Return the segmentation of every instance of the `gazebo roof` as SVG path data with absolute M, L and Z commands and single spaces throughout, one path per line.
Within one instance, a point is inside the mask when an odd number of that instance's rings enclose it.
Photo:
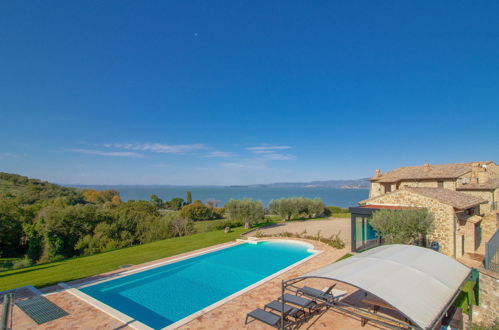
M 416 325 L 424 329 L 432 328 L 454 298 L 471 271 L 470 269 L 452 258 L 430 249 L 409 245 L 394 244 L 381 246 L 329 265 L 300 277 L 302 278 L 313 277 L 325 278 L 339 281 L 350 284 L 373 294 L 398 310 L 411 320 Z

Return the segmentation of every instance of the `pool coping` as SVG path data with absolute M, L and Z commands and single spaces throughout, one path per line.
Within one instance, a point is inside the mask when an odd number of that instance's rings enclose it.
M 138 330 L 153 329 L 145 324 L 81 291 L 79 289 L 92 285 L 141 272 L 150 269 L 188 259 L 238 245 L 243 244 L 255 244 L 266 241 L 280 241 L 297 244 L 307 245 L 310 248 L 306 251 L 313 254 L 272 274 L 253 284 L 226 297 L 163 328 L 165 330 L 175 329 L 240 296 L 274 278 L 307 261 L 323 252 L 322 250 L 316 250 L 313 244 L 304 241 L 285 239 L 267 239 L 257 240 L 253 238 L 252 240 L 239 240 L 214 248 L 196 252 L 186 255 L 124 272 L 117 275 L 110 274 L 108 278 L 104 278 L 84 283 L 75 287 L 63 282 L 58 284 L 68 292 L 92 306 L 131 327 Z

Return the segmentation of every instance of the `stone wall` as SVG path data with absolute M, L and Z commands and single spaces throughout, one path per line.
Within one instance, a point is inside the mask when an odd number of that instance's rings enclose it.
M 438 188 L 438 181 L 444 181 L 444 189 L 456 190 L 456 180 L 451 180 L 447 179 L 445 180 L 403 180 L 397 183 L 381 183 L 371 182 L 370 189 L 369 198 L 377 197 L 386 193 L 385 186 L 389 186 L 391 191 L 392 192 L 404 187 L 404 186 L 411 187 L 425 187 Z
M 370 187 L 369 198 L 375 197 L 384 194 L 384 191 L 382 185 L 380 184 L 381 183 L 371 182 Z
M 498 165 L 494 163 L 483 165 L 476 163 L 475 162 L 472 166 L 472 177 L 478 179 L 478 183 L 484 183 L 491 179 L 498 178 L 499 178 L 499 167 Z
M 471 182 L 471 171 L 458 177 L 456 181 L 457 185 L 459 185 L 469 183 Z
M 485 246 L 486 244 L 499 228 L 499 213 L 495 212 L 494 213 L 490 213 L 484 216 L 481 223 L 482 237 L 481 245 L 476 253 L 485 254 Z
M 481 225 L 480 224 L 483 218 L 476 215 L 472 217 L 467 217 L 473 221 L 468 221 L 458 220 L 458 228 L 456 244 L 456 257 L 458 258 L 462 257 L 467 253 L 479 253 L 480 248 L 475 249 L 477 242 L 475 242 L 475 232 L 480 229 L 476 228 Z M 462 246 L 464 240 L 464 254 Z
M 460 192 L 487 200 L 489 203 L 485 204 L 480 204 L 480 213 L 482 214 L 486 214 L 490 212 L 491 210 L 491 204 L 490 202 L 493 200 L 493 195 L 492 191 L 482 190 L 459 190 L 459 192 Z
M 438 188 L 438 181 L 443 181 L 443 188 L 452 190 L 456 190 L 456 181 L 454 180 L 440 180 L 434 179 L 436 180 L 403 180 L 398 183 L 399 188 L 406 186 L 411 187 L 423 187 Z
M 480 306 L 473 306 L 473 323 L 486 326 L 490 326 L 499 321 L 499 274 L 484 269 L 480 269 Z
M 383 205 L 391 205 L 417 207 L 423 207 L 429 209 L 434 217 L 434 227 L 429 236 L 429 240 L 439 242 L 441 248 L 440 252 L 450 256 L 454 256 L 454 227 L 455 215 L 453 207 L 439 202 L 433 199 L 402 189 L 390 194 L 380 196 L 370 202 L 370 204 Z
M 488 176 L 489 179 L 494 178 L 499 178 L 499 165 L 495 164 L 496 163 L 492 163 L 487 165 L 486 174 L 487 172 Z

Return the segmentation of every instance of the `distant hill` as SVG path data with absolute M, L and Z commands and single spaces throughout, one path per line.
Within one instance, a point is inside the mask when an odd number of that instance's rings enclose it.
M 229 186 L 232 187 L 244 187 L 275 188 L 327 188 L 354 189 L 368 189 L 370 183 L 367 177 L 362 179 L 340 180 L 313 181 L 307 182 L 285 182 L 266 184 L 261 184 L 238 186 Z
M 59 185 L 36 179 L 32 179 L 21 175 L 2 172 L 0 172 L 0 198 L 4 197 L 9 198 L 21 198 L 23 203 L 30 204 L 38 200 L 47 200 L 58 197 L 62 197 L 79 198 L 77 189 L 68 187 L 64 187 Z

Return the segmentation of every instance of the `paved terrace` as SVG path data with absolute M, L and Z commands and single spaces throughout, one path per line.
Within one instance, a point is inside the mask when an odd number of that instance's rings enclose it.
M 282 279 L 287 279 L 296 277 L 326 265 L 336 260 L 348 252 L 348 249 L 337 250 L 322 243 L 314 241 L 307 241 L 315 246 L 315 248 L 324 252 L 273 279 L 207 313 L 182 326 L 181 329 L 269 329 L 271 328 L 257 321 L 252 322 L 245 326 L 244 321 L 247 313 L 256 308 L 262 308 L 268 302 L 277 298 L 280 294 L 280 284 Z M 52 286 L 42 290 L 47 298 L 71 315 L 43 324 L 39 326 L 15 305 L 13 313 L 13 329 L 131 329 L 127 325 L 85 302 L 58 286 Z M 373 329 L 379 327 L 370 323 L 362 328 L 359 320 L 332 310 L 330 310 L 322 314 L 314 316 L 308 323 L 302 325 L 300 329 Z M 147 263 L 85 279 L 68 283 L 74 285 L 80 284 L 123 272 L 168 260 L 214 248 L 208 248 Z M 337 288 L 348 292 L 349 296 L 345 298 L 352 302 L 358 302 L 362 293 L 355 288 L 338 282 Z M 310 279 L 302 284 L 322 288 L 331 285 L 331 281 L 315 279 Z M 24 299 L 35 294 L 32 290 L 22 289 L 17 292 L 17 299 Z M 2 294 L 0 298 L 3 302 Z
M 319 232 L 321 237 L 328 238 L 339 233 L 339 237 L 344 241 L 346 247 L 350 247 L 351 243 L 351 221 L 350 217 L 346 218 L 337 218 L 331 217 L 327 219 L 296 221 L 285 221 L 251 232 L 246 236 L 254 236 L 258 231 L 265 235 L 277 235 L 284 232 L 301 234 L 306 230 L 306 235 L 315 236 Z

